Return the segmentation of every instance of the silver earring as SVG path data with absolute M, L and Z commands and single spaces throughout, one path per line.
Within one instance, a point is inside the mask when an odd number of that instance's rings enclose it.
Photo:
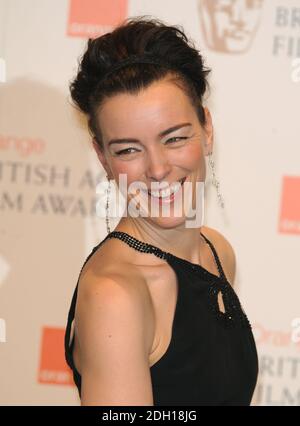
M 220 184 L 216 177 L 215 172 L 215 165 L 213 160 L 212 159 L 212 152 L 210 152 L 209 155 L 209 162 L 212 172 L 212 184 L 216 187 L 218 200 L 221 207 L 224 208 L 224 201 L 219 189 Z
M 106 222 L 107 232 L 108 234 L 112 231 L 110 231 L 109 216 L 109 196 L 111 188 L 111 183 L 109 178 L 107 174 L 106 176 L 109 184 L 107 189 L 107 193 L 106 210 Z

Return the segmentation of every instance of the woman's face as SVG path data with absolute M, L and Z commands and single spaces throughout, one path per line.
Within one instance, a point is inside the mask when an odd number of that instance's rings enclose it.
M 94 141 L 94 145 L 99 158 L 109 177 L 115 179 L 119 187 L 119 174 L 125 174 L 127 181 L 127 189 L 131 184 L 139 182 L 146 191 L 139 193 L 140 206 L 149 206 L 148 216 L 142 219 L 152 221 L 162 227 L 174 227 L 183 223 L 185 219 L 182 209 L 180 216 L 174 214 L 174 200 L 170 202 L 170 197 L 165 199 L 163 203 L 156 197 L 148 194 L 147 190 L 154 189 L 153 182 L 162 183 L 158 189 L 186 178 L 185 182 L 192 182 L 192 196 L 194 207 L 195 187 L 195 182 L 205 182 L 206 173 L 204 156 L 212 151 L 213 137 L 213 129 L 209 111 L 205 108 L 207 123 L 204 129 L 201 125 L 194 108 L 190 100 L 180 88 L 168 80 L 164 79 L 154 83 L 146 89 L 135 95 L 127 94 L 118 94 L 108 99 L 102 104 L 98 114 L 98 124 L 101 129 L 103 140 L 104 151 L 102 153 Z M 160 213 L 154 217 L 151 213 L 151 202 Z M 175 194 L 175 199 L 182 196 L 183 190 L 179 189 Z M 169 215 L 162 214 L 162 207 L 166 208 L 168 203 Z M 128 201 L 134 197 L 129 188 Z

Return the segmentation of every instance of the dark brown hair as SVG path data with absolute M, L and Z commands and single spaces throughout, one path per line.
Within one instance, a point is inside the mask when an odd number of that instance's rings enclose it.
M 158 19 L 144 15 L 129 18 L 119 25 L 111 32 L 94 39 L 88 39 L 86 51 L 80 59 L 77 75 L 70 84 L 70 93 L 75 104 L 88 118 L 88 125 L 89 129 L 99 145 L 100 149 L 103 149 L 101 131 L 97 123 L 97 112 L 103 101 L 112 95 L 123 93 L 135 94 L 147 87 L 152 83 L 167 76 L 186 93 L 196 109 L 197 115 L 201 124 L 205 125 L 205 117 L 202 103 L 204 94 L 208 86 L 207 76 L 211 70 L 205 68 L 203 58 L 192 41 L 188 39 L 181 26 L 168 26 Z M 160 59 L 167 58 L 170 63 L 175 65 L 178 71 L 167 67 L 154 64 L 130 64 L 104 78 L 103 75 L 116 63 L 132 55 L 139 55 L 144 53 L 149 54 Z

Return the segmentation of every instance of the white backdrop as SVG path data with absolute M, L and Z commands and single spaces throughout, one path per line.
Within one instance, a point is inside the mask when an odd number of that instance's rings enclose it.
M 252 404 L 263 405 L 300 405 L 300 285 L 299 270 L 300 240 L 300 107 L 300 0 L 266 0 L 262 1 L 218 0 L 219 11 L 210 11 L 213 1 L 145 0 L 0 0 L 0 379 L 0 405 L 79 405 L 77 390 L 64 360 L 63 338 L 68 309 L 82 263 L 93 246 L 106 235 L 105 221 L 94 216 L 95 187 L 98 180 L 106 176 L 91 147 L 89 133 L 78 121 L 69 100 L 68 83 L 76 73 L 77 59 L 82 53 L 88 36 L 111 30 L 118 21 L 130 16 L 145 14 L 156 16 L 171 24 L 180 24 L 201 50 L 212 73 L 210 79 L 211 93 L 206 102 L 212 114 L 215 132 L 214 161 L 226 207 L 224 212 L 218 205 L 215 188 L 210 185 L 206 201 L 205 224 L 219 230 L 233 245 L 237 258 L 236 290 L 253 326 L 259 351 L 260 375 Z M 226 29 L 235 30 L 238 21 L 245 32 L 225 38 Z

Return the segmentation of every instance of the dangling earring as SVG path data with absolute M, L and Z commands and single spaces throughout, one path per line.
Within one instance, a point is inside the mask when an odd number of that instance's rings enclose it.
M 212 184 L 216 187 L 218 200 L 221 207 L 224 208 L 224 201 L 219 191 L 219 182 L 216 177 L 215 172 L 215 167 L 214 162 L 212 159 L 212 152 L 210 152 L 209 155 L 209 162 L 212 172 Z
M 107 189 L 107 193 L 106 210 L 106 222 L 107 232 L 108 234 L 112 231 L 110 231 L 109 220 L 109 196 L 111 188 L 111 183 L 109 178 L 107 174 L 106 176 L 109 184 Z

